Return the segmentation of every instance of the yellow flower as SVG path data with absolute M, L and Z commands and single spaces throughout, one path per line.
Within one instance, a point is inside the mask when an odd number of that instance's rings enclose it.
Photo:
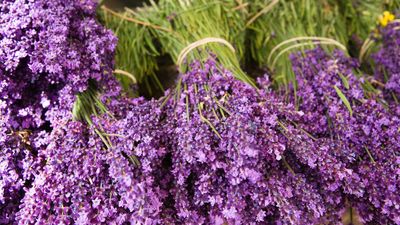
M 383 17 L 382 16 L 379 20 L 379 21 L 381 25 L 381 26 L 386 27 L 388 23 L 388 22 L 387 18 Z
M 386 11 L 382 14 L 385 15 L 383 16 L 387 18 L 389 22 L 394 20 L 395 19 L 395 15 L 389 12 L 390 11 Z
M 383 15 L 379 16 L 379 22 L 381 26 L 385 27 L 387 26 L 389 22 L 393 21 L 395 19 L 395 15 L 389 12 L 390 11 L 385 11 L 384 10 Z

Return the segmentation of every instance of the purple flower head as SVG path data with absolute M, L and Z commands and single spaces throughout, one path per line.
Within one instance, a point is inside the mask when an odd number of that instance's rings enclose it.
M 319 168 L 323 175 L 322 179 L 327 181 L 321 186 L 333 193 L 342 192 L 341 196 L 345 196 L 362 217 L 364 222 L 372 224 L 381 223 L 395 223 L 398 219 L 398 209 L 394 206 L 399 204 L 399 200 L 384 188 L 389 186 L 393 189 L 399 189 L 399 177 L 393 176 L 397 162 L 397 153 L 400 148 L 399 142 L 400 134 L 398 129 L 400 128 L 398 107 L 392 105 L 387 108 L 380 104 L 381 100 L 377 96 L 373 99 L 366 99 L 360 86 L 361 82 L 351 71 L 355 65 L 351 60 L 337 53 L 331 56 L 318 48 L 307 52 L 305 57 L 299 55 L 292 58 L 295 71 L 298 81 L 297 95 L 300 99 L 298 108 L 305 113 L 301 125 L 316 141 L 315 150 L 311 153 L 307 152 L 308 146 L 301 147 L 305 142 L 295 142 L 293 148 L 301 151 L 294 154 L 305 164 L 309 164 L 313 168 Z M 390 81 L 387 86 L 391 85 Z
M 379 81 L 385 84 L 384 89 L 385 98 L 391 103 L 399 103 L 400 95 L 400 85 L 399 81 L 400 67 L 400 48 L 399 50 L 400 42 L 400 30 L 395 28 L 398 27 L 398 23 L 391 23 L 385 27 L 380 30 L 382 34 L 382 44 L 379 51 L 373 55 L 376 65 L 375 74 L 375 78 Z
M 344 166 L 334 168 L 336 160 L 325 166 L 323 159 L 333 159 L 333 157 L 323 152 L 332 147 L 321 141 L 310 138 L 306 132 L 300 129 L 304 113 L 295 110 L 293 105 L 284 103 L 282 99 L 274 94 L 267 86 L 258 90 L 234 78 L 230 71 L 219 68 L 211 58 L 203 67 L 196 63 L 191 64 L 191 70 L 182 76 L 178 88 L 167 93 L 167 119 L 172 125 L 173 135 L 171 148 L 172 158 L 172 172 L 175 178 L 173 192 L 178 217 L 184 223 L 207 223 L 252 224 L 265 222 L 296 223 L 307 221 L 311 223 L 324 222 L 326 213 L 336 220 L 340 215 L 334 211 L 344 207 L 344 198 L 340 191 L 333 192 L 338 201 L 331 201 L 325 193 L 316 189 L 323 181 L 325 186 L 340 179 L 340 174 L 347 171 Z M 323 180 L 308 180 L 308 176 L 315 177 L 327 177 Z M 264 78 L 258 83 L 269 85 L 268 80 Z M 301 168 L 290 168 L 296 166 L 301 164 Z M 281 179 L 278 187 L 276 179 Z M 295 169 L 296 177 L 291 174 Z
M 87 89 L 90 80 L 95 81 L 101 90 L 105 85 L 110 92 L 119 90 L 118 82 L 110 82 L 113 63 L 113 55 L 116 44 L 116 39 L 111 32 L 107 30 L 97 23 L 95 17 L 96 2 L 91 0 L 85 1 L 53 1 L 49 2 L 40 0 L 27 2 L 19 0 L 15 1 L 5 1 L 0 6 L 0 61 L 5 63 L 0 64 L 0 95 L 15 116 L 9 119 L 14 128 L 21 127 L 30 129 L 42 126 L 48 121 L 52 122 L 64 116 L 66 111 L 71 111 L 74 99 L 74 95 Z M 54 115 L 56 111 L 60 111 L 61 116 Z

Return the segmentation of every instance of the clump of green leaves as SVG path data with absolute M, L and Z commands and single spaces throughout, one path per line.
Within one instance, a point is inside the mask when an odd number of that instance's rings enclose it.
M 365 40 L 371 33 L 376 27 L 377 22 L 378 18 L 385 10 L 392 11 L 398 9 L 400 6 L 400 1 L 396 0 L 336 0 L 330 0 L 330 5 L 337 5 L 339 8 L 340 16 L 345 19 L 347 34 L 349 36 L 357 35 L 361 40 Z
M 400 7 L 400 2 L 393 0 L 378 1 L 374 0 L 321 0 L 317 1 L 313 0 L 256 0 L 251 3 L 249 9 L 251 14 L 256 15 L 264 9 L 268 9 L 247 27 L 247 32 L 249 43 L 249 58 L 259 66 L 269 69 L 277 86 L 286 88 L 292 84 L 296 90 L 296 82 L 289 56 L 293 52 L 302 51 L 313 48 L 317 45 L 320 45 L 328 51 L 338 48 L 343 50 L 350 55 L 357 58 L 362 47 L 364 40 L 370 36 L 376 26 L 377 20 L 384 10 L 393 11 L 396 7 Z
M 246 11 L 239 9 L 240 1 L 228 0 L 198 0 L 194 1 L 182 0 L 161 0 L 156 3 L 150 0 L 150 5 L 134 9 L 127 9 L 121 14 L 102 12 L 106 26 L 112 28 L 116 33 L 120 41 L 118 48 L 116 61 L 118 69 L 124 69 L 133 74 L 141 84 L 149 76 L 153 75 L 157 67 L 156 56 L 161 55 L 169 55 L 182 72 L 187 71 L 187 63 L 178 64 L 180 52 L 188 46 L 206 38 L 217 38 L 225 40 L 234 46 L 235 52 L 227 46 L 220 43 L 208 43 L 197 46 L 186 54 L 186 63 L 194 60 L 203 61 L 211 56 L 209 54 L 215 54 L 219 63 L 234 73 L 241 80 L 253 84 L 253 81 L 241 70 L 240 61 L 244 58 L 245 44 L 245 25 L 247 17 Z
M 363 64 L 363 68 L 369 71 L 375 67 L 373 61 L 367 57 L 373 52 L 376 52 L 379 48 L 378 43 L 375 41 L 380 39 L 380 36 L 378 27 L 383 25 L 379 23 L 379 18 L 382 17 L 384 12 L 395 13 L 400 7 L 400 1 L 394 0 L 375 1 L 373 0 L 358 1 L 354 0 L 347 0 L 343 1 L 338 1 L 342 8 L 342 16 L 346 18 L 348 34 L 353 36 L 353 44 L 357 46 L 352 53 L 354 57 L 357 57 Z
M 93 121 L 91 117 L 94 116 L 98 116 L 102 114 L 109 114 L 109 113 L 106 107 L 99 97 L 101 91 L 99 89 L 94 81 L 90 80 L 87 90 L 84 91 L 76 95 L 76 99 L 72 111 L 73 119 L 78 121 L 82 121 L 86 123 L 91 126 L 93 126 Z M 107 147 L 111 147 L 111 142 L 108 137 L 104 136 L 102 132 L 102 128 L 95 128 L 95 131 L 99 136 Z
M 332 49 L 339 46 L 344 47 L 343 43 L 347 43 L 348 39 L 344 22 L 342 18 L 338 16 L 339 12 L 339 6 L 330 4 L 327 0 L 318 1 L 312 0 L 288 0 L 284 1 L 279 1 L 269 10 L 248 26 L 248 32 L 250 43 L 250 56 L 259 66 L 269 68 L 274 75 L 274 80 L 277 85 L 286 87 L 290 84 L 296 86 L 295 79 L 289 58 L 290 53 L 297 51 L 313 48 L 318 44 L 324 45 L 328 49 Z M 274 2 L 270 0 L 258 0 L 253 3 L 250 9 L 252 13 L 258 12 Z M 327 39 L 318 39 L 322 37 Z
M 358 0 L 230 0 L 162 0 L 156 1 L 150 0 L 150 4 L 134 9 L 126 9 L 122 12 L 114 12 L 103 8 L 101 14 L 106 26 L 114 30 L 119 39 L 116 60 L 117 68 L 128 72 L 134 75 L 138 81 L 139 85 L 144 84 L 150 89 L 155 84 L 161 87 L 154 73 L 158 70 L 157 57 L 161 55 L 168 55 L 183 73 L 187 70 L 188 64 L 180 61 L 179 56 L 186 47 L 205 38 L 220 38 L 232 44 L 235 49 L 235 53 L 228 47 L 219 43 L 207 43 L 191 49 L 186 56 L 186 62 L 190 62 L 195 59 L 201 61 L 209 57 L 211 52 L 217 56 L 218 62 L 226 68 L 231 70 L 238 78 L 252 84 L 254 83 L 243 71 L 240 66 L 244 61 L 255 63 L 260 67 L 270 69 L 276 85 L 280 87 L 296 86 L 296 80 L 291 67 L 289 56 L 292 52 L 310 49 L 319 44 L 328 51 L 339 48 L 353 56 L 357 56 L 363 41 L 368 36 L 375 26 L 377 17 L 385 10 L 392 9 L 400 5 L 393 0 L 378 1 L 368 0 L 364 1 Z M 121 78 L 125 86 L 130 83 L 125 78 Z
M 118 43 L 115 57 L 116 69 L 121 70 L 133 75 L 136 79 L 139 85 L 145 85 L 150 94 L 154 87 L 162 89 L 162 86 L 154 73 L 158 70 L 157 57 L 161 54 L 156 47 L 153 39 L 154 35 L 151 33 L 157 31 L 153 29 L 148 29 L 148 27 L 125 19 L 128 13 L 124 12 L 116 14 L 117 13 L 103 6 L 98 9 L 99 15 L 105 26 L 113 31 L 118 38 Z M 117 75 L 125 91 L 129 92 L 131 91 L 130 87 L 133 83 L 132 79 L 126 76 Z M 130 95 L 135 95 L 135 93 L 130 93 Z

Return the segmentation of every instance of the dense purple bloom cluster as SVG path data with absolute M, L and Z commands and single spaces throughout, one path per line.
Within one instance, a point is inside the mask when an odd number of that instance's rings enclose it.
M 0 155 L 0 224 L 9 224 L 13 222 L 15 217 L 15 214 L 19 206 L 19 200 L 24 196 L 23 188 L 28 185 L 34 177 L 34 175 L 40 168 L 40 157 L 37 156 L 37 152 L 44 148 L 48 139 L 46 131 L 36 132 L 30 136 L 31 145 L 27 146 L 29 143 L 22 141 L 21 136 L 25 133 L 18 134 L 12 131 L 7 124 L 9 116 L 10 115 L 2 114 L 0 116 L 0 146 L 1 150 Z
M 305 131 L 298 128 L 303 119 L 303 113 L 295 110 L 293 105 L 287 105 L 269 89 L 267 78 L 259 79 L 265 89 L 258 90 L 249 85 L 235 79 L 229 71 L 220 70 L 212 59 L 202 66 L 198 62 L 191 65 L 191 71 L 183 75 L 181 84 L 175 92 L 175 97 L 167 103 L 174 110 L 169 110 L 168 120 L 174 123 L 174 142 L 171 146 L 172 156 L 172 172 L 174 176 L 175 209 L 180 222 L 186 224 L 247 224 L 280 223 L 285 224 L 314 223 L 339 220 L 340 209 L 344 207 L 344 198 L 323 192 L 318 187 L 327 183 L 346 178 L 348 169 L 335 166 L 336 161 L 328 162 L 332 157 L 324 153 L 332 148 L 329 143 L 313 139 Z
M 75 95 L 87 89 L 90 82 L 94 82 L 99 90 L 106 86 L 108 91 L 107 95 L 115 95 L 120 89 L 118 83 L 112 76 L 113 56 L 116 40 L 112 33 L 96 22 L 95 15 L 96 1 L 26 1 L 22 0 L 12 1 L 0 1 L 0 142 L 0 224 L 15 224 L 15 215 L 18 210 L 21 199 L 26 195 L 25 191 L 32 186 L 36 178 L 40 174 L 47 160 L 44 153 L 54 135 L 52 130 L 64 126 L 66 122 L 72 119 L 72 109 L 75 99 Z
M 152 170 L 161 163 L 157 160 L 165 154 L 159 140 L 165 136 L 157 128 L 159 114 L 153 112 L 158 105 L 153 102 L 144 102 L 140 99 L 133 102 L 126 102 L 129 106 L 129 112 L 124 119 L 112 122 L 110 118 L 96 121 L 108 132 L 119 132 L 105 135 L 111 137 L 111 143 L 115 142 L 116 146 L 110 149 L 106 149 L 103 143 L 94 130 L 79 122 L 70 122 L 52 132 L 47 148 L 40 153 L 45 160 L 45 165 L 35 177 L 31 187 L 27 189 L 17 216 L 18 224 L 27 224 L 39 222 L 49 224 L 97 224 L 101 223 L 122 224 L 129 221 L 146 224 L 155 224 L 160 221 L 158 215 L 161 211 L 163 192 L 159 189 L 153 174 L 159 172 Z M 134 159 L 136 156 L 140 158 L 140 162 Z
M 328 152 L 336 162 L 331 165 L 333 170 L 339 166 L 345 168 L 349 172 L 345 175 L 345 182 L 337 184 L 342 190 L 351 205 L 357 209 L 363 221 L 371 224 L 400 223 L 400 205 L 399 198 L 393 194 L 400 189 L 400 180 L 398 175 L 400 140 L 400 119 L 398 106 L 393 106 L 387 109 L 378 102 L 379 98 L 373 99 L 365 99 L 361 86 L 363 79 L 356 76 L 351 70 L 357 68 L 352 60 L 344 57 L 342 53 L 336 52 L 331 56 L 319 48 L 306 52 L 304 57 L 300 55 L 293 56 L 292 60 L 298 83 L 297 94 L 299 98 L 299 109 L 305 113 L 303 126 L 316 138 L 325 139 L 336 146 Z M 339 89 L 346 99 L 340 96 L 335 87 Z M 350 110 L 345 104 L 345 100 L 350 104 Z M 323 162 L 332 161 L 324 158 Z
M 310 50 L 305 53 L 307 57 L 303 57 L 300 53 L 297 55 L 292 55 L 293 70 L 296 75 L 297 83 L 296 99 L 294 99 L 299 106 L 299 110 L 305 112 L 304 120 L 307 126 L 306 130 L 312 133 L 318 137 L 323 137 L 340 132 L 334 127 L 329 124 L 332 120 L 346 119 L 350 117 L 350 112 L 343 103 L 334 87 L 335 86 L 343 93 L 351 104 L 356 100 L 363 99 L 363 91 L 360 82 L 352 71 L 357 65 L 355 61 L 344 56 L 342 52 L 335 52 L 333 57 L 320 48 L 312 50 Z
M 37 157 L 41 163 L 35 165 L 35 173 L 25 173 L 34 177 L 32 184 L 25 188 L 17 218 L 22 223 L 32 223 L 93 224 L 105 222 L 121 225 L 126 222 L 149 224 L 262 224 L 266 223 L 289 224 L 300 224 L 336 223 L 348 205 L 354 207 L 366 223 L 398 223 L 399 197 L 395 194 L 399 187 L 398 172 L 399 160 L 397 154 L 400 142 L 397 128 L 400 127 L 399 111 L 395 106 L 390 112 L 376 101 L 364 99 L 359 80 L 352 74 L 351 69 L 355 64 L 339 53 L 329 56 L 320 49 L 307 52 L 309 61 L 294 57 L 295 72 L 299 73 L 298 100 L 300 111 L 293 105 L 284 103 L 283 98 L 271 91 L 267 77 L 259 79 L 260 90 L 235 79 L 231 73 L 217 66 L 215 60 L 211 59 L 204 64 L 192 63 L 190 72 L 182 75 L 180 85 L 175 89 L 167 91 L 164 97 L 159 100 L 130 99 L 120 98 L 107 102 L 114 117 L 106 115 L 93 119 L 95 127 L 89 128 L 79 122 L 67 122 L 52 130 L 50 135 L 45 134 L 40 140 L 46 140 Z M 352 104 L 352 116 L 334 89 L 333 84 L 340 88 Z M 112 146 L 107 149 L 95 132 L 97 127 Z M 318 120 L 311 120 L 310 113 Z
M 376 78 L 385 84 L 385 97 L 390 101 L 395 101 L 399 102 L 400 98 L 400 47 L 400 30 L 398 29 L 399 23 L 395 22 L 396 23 L 392 23 L 385 27 L 380 29 L 382 38 L 382 45 L 378 53 L 375 54 L 374 57 L 376 64 Z
M 400 120 L 399 107 L 395 108 L 390 111 L 374 100 L 370 100 L 357 107 L 354 112 L 355 116 L 354 121 L 348 121 L 347 125 L 342 127 L 347 128 L 350 135 L 348 143 L 349 147 L 353 148 L 359 158 L 355 172 L 357 172 L 362 179 L 362 187 L 365 187 L 365 191 L 362 197 L 353 200 L 363 220 L 372 224 L 383 224 L 400 223 L 400 199 L 397 193 L 400 189 L 400 178 L 399 169 L 400 163 L 399 159 L 400 141 Z
M 79 122 L 69 122 L 52 131 L 49 144 L 41 153 L 45 163 L 31 186 L 26 192 L 17 215 L 17 220 L 22 224 L 39 222 L 53 224 L 97 224 L 106 222 L 112 224 L 123 224 L 127 222 L 143 224 L 159 224 L 171 217 L 170 208 L 165 204 L 170 194 L 171 173 L 166 165 L 169 135 L 164 127 L 166 121 L 160 109 L 160 101 L 147 101 L 141 98 L 132 100 L 123 99 L 115 100 L 113 104 L 120 113 L 117 117 L 105 116 L 93 119 L 95 126 L 90 128 Z M 95 131 L 96 127 L 101 129 L 104 137 L 108 139 L 112 146 L 107 149 Z
M 127 222 L 150 224 L 176 223 L 193 224 L 249 224 L 278 223 L 287 224 L 332 222 L 339 220 L 341 209 L 345 208 L 345 200 L 335 182 L 347 182 L 348 169 L 334 166 L 336 158 L 324 152 L 333 148 L 328 141 L 317 140 L 299 128 L 304 116 L 302 112 L 295 110 L 293 105 L 287 105 L 269 89 L 267 78 L 259 79 L 265 88 L 258 90 L 249 85 L 235 79 L 229 71 L 218 69 L 214 60 L 209 60 L 203 67 L 196 63 L 191 65 L 192 70 L 182 76 L 181 86 L 166 93 L 165 98 L 150 101 L 139 99 L 132 100 L 120 99 L 111 103 L 119 114 L 116 118 L 105 116 L 94 120 L 96 127 L 101 128 L 113 147 L 106 149 L 94 131 L 77 122 L 69 122 L 52 131 L 48 146 L 39 153 L 44 163 L 24 197 L 17 218 L 24 223 L 42 222 L 53 223 L 100 223 L 104 221 L 120 224 Z M 319 188 L 326 185 L 326 190 Z
M 87 89 L 89 80 L 95 80 L 108 86 L 108 81 L 102 81 L 107 73 L 111 73 L 114 49 L 116 44 L 116 39 L 111 32 L 102 27 L 95 19 L 95 1 L 54 1 L 30 1 L 18 0 L 16 1 L 1 1 L 0 6 L 0 62 L 0 76 L 1 80 L 0 95 L 3 101 L 8 105 L 7 109 L 14 115 L 9 123 L 14 127 L 21 127 L 25 128 L 40 127 L 46 121 L 56 120 L 53 110 L 49 109 L 58 106 L 70 113 L 74 100 L 74 95 Z M 58 115 L 60 110 L 56 110 Z
M 127 209 L 127 215 L 125 221 L 140 224 L 162 224 L 162 218 L 163 212 L 169 210 L 163 203 L 168 198 L 171 179 L 169 168 L 166 163 L 169 145 L 171 137 L 166 126 L 165 113 L 160 110 L 161 102 L 157 100 L 148 101 L 141 98 L 133 100 L 124 100 L 117 103 L 121 105 L 120 109 L 125 113 L 116 121 L 105 129 L 114 138 L 110 139 L 114 146 L 110 149 L 115 154 L 121 155 L 118 160 L 114 159 L 110 162 L 110 175 L 117 183 L 116 188 L 121 197 L 119 204 Z M 166 217 L 170 213 L 164 213 Z

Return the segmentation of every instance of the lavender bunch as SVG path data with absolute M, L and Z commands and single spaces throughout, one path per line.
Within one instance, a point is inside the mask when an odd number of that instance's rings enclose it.
M 355 150 L 360 159 L 357 165 L 357 172 L 362 179 L 362 183 L 365 188 L 365 195 L 360 199 L 353 199 L 363 221 L 368 224 L 385 223 L 400 223 L 400 212 L 399 208 L 400 204 L 400 198 L 395 194 L 400 188 L 400 179 L 398 171 L 400 165 L 398 151 L 400 148 L 400 115 L 398 109 L 390 111 L 374 100 L 370 100 L 355 109 L 356 116 L 355 121 L 345 127 L 352 136 L 349 143 Z
M 51 2 L 38 0 L 27 3 L 23 1 L 4 1 L 0 4 L 1 14 L 0 25 L 0 61 L 4 62 L 0 66 L 0 74 L 2 82 L 0 93 L 3 100 L 4 98 L 15 116 L 10 122 L 15 127 L 20 125 L 24 128 L 39 127 L 47 121 L 52 121 L 61 118 L 53 114 L 51 109 L 56 105 L 61 109 L 54 109 L 58 112 L 62 110 L 71 111 L 76 94 L 87 90 L 90 80 L 96 81 L 98 88 L 105 86 L 110 90 L 119 87 L 104 77 L 110 76 L 113 64 L 113 54 L 116 43 L 115 37 L 95 21 L 95 1 L 69 1 L 67 4 L 61 1 L 53 1 Z
M 36 175 L 31 187 L 27 188 L 17 215 L 18 224 L 34 223 L 91 224 L 105 223 L 120 224 L 129 223 L 159 224 L 170 215 L 166 202 L 169 194 L 170 173 L 165 163 L 167 157 L 168 137 L 162 114 L 159 101 L 148 101 L 140 98 L 132 100 L 121 98 L 109 102 L 109 106 L 113 106 L 116 113 L 111 117 L 107 115 L 92 118 L 93 126 L 89 128 L 80 122 L 70 121 L 54 129 L 51 134 L 51 140 L 45 149 L 40 152 L 45 164 L 41 170 Z M 106 147 L 95 131 L 101 127 L 102 134 L 111 144 L 110 148 Z
M 121 196 L 121 200 L 120 204 L 124 205 L 129 211 L 129 215 L 126 220 L 133 223 L 148 224 L 162 224 L 164 220 L 172 216 L 170 212 L 171 208 L 167 203 L 171 195 L 170 190 L 172 177 L 168 163 L 170 159 L 170 142 L 171 134 L 164 111 L 160 110 L 161 106 L 161 100 L 145 100 L 142 98 L 131 100 L 115 101 L 115 105 L 118 105 L 122 112 L 113 125 L 105 129 L 110 135 L 111 141 L 114 145 L 111 150 L 115 154 L 119 154 L 123 156 L 118 160 L 112 160 L 109 167 L 114 169 L 110 175 L 113 179 L 118 181 L 116 186 Z M 129 183 L 125 182 L 127 178 Z
M 41 158 L 37 156 L 37 153 L 44 149 L 48 141 L 47 133 L 45 131 L 32 133 L 29 131 L 25 130 L 17 132 L 12 130 L 8 124 L 7 125 L 9 115 L 5 114 L 0 114 L 0 145 L 1 149 L 0 154 L 0 224 L 12 224 L 15 220 L 15 214 L 19 207 L 19 202 L 24 195 L 23 188 L 29 186 L 34 178 L 35 173 L 41 169 Z
M 353 69 L 357 67 L 357 62 L 344 56 L 341 51 L 337 51 L 331 55 L 327 53 L 321 48 L 315 48 L 317 49 L 309 50 L 304 53 L 293 54 L 291 58 L 293 66 L 293 70 L 296 76 L 296 82 L 297 88 L 293 88 L 293 100 L 299 109 L 305 113 L 304 119 L 305 119 L 306 130 L 310 132 L 317 137 L 329 137 L 330 134 L 334 135 L 338 132 L 335 127 L 330 124 L 332 119 L 332 124 L 336 120 L 347 120 L 353 115 L 352 106 L 355 102 L 363 98 L 364 95 L 360 81 L 353 72 Z
M 367 100 L 362 90 L 363 79 L 356 76 L 352 71 L 358 66 L 354 61 L 345 57 L 339 52 L 329 55 L 319 48 L 292 57 L 294 68 L 298 83 L 297 94 L 299 101 L 299 109 L 305 113 L 303 126 L 315 137 L 319 139 L 325 139 L 336 147 L 327 152 L 336 160 L 335 165 L 342 165 L 347 168 L 349 173 L 345 175 L 345 183 L 340 186 L 353 207 L 357 209 L 362 221 L 369 224 L 384 223 L 398 223 L 398 212 L 399 199 L 386 189 L 389 185 L 392 190 L 398 190 L 400 184 L 399 177 L 395 175 L 398 167 L 399 131 L 399 111 L 394 107 L 385 110 L 378 96 Z M 324 159 L 325 162 L 332 161 Z
M 294 224 L 302 222 L 314 223 L 337 220 L 345 202 L 344 195 L 334 187 L 328 193 L 318 188 L 321 184 L 332 187 L 335 183 L 345 179 L 350 170 L 342 165 L 335 165 L 338 160 L 324 161 L 336 158 L 323 153 L 332 148 L 329 144 L 313 138 L 305 131 L 298 128 L 303 119 L 302 113 L 295 110 L 294 106 L 286 104 L 268 88 L 259 90 L 234 78 L 230 72 L 221 68 L 211 58 L 203 66 L 197 62 L 190 65 L 191 71 L 182 76 L 182 81 L 166 103 L 169 107 L 168 120 L 173 122 L 175 142 L 172 146 L 172 173 L 174 177 L 175 209 L 180 222 L 189 224 L 258 223 L 285 223 Z M 269 85 L 268 78 L 259 80 L 264 85 Z
M 382 45 L 380 49 L 373 57 L 376 63 L 376 72 L 375 76 L 378 81 L 384 83 L 384 91 L 386 99 L 390 102 L 394 102 L 398 104 L 400 96 L 400 65 L 399 61 L 400 57 L 400 52 L 399 48 L 400 42 L 400 32 L 398 28 L 399 23 L 394 22 L 380 29 L 382 37 Z
M 62 126 L 73 117 L 72 110 L 74 106 L 83 106 L 76 103 L 76 99 L 88 99 L 84 96 L 76 95 L 83 92 L 88 96 L 88 89 L 95 90 L 90 92 L 93 101 L 83 107 L 76 107 L 75 114 L 84 115 L 87 119 L 89 112 L 80 109 L 91 108 L 96 103 L 95 107 L 100 107 L 106 98 L 119 94 L 120 87 L 111 74 L 113 63 L 113 54 L 117 39 L 108 31 L 95 21 L 95 11 L 96 1 L 71 1 L 67 3 L 60 1 L 37 1 L 1 1 L 0 6 L 0 79 L 0 116 L 1 120 L 0 155 L 0 194 L 0 223 L 16 223 L 15 216 L 26 190 L 29 189 L 45 163 L 45 150 L 50 141 L 49 137 L 53 129 Z M 103 99 L 98 99 L 98 91 L 107 87 L 107 93 L 102 95 Z
M 36 223 L 61 224 L 69 224 L 73 222 L 78 224 L 99 223 L 108 220 L 117 220 L 124 215 L 123 210 L 114 207 L 118 202 L 112 182 L 107 174 L 107 168 L 105 165 L 108 158 L 106 152 L 102 149 L 103 143 L 94 135 L 84 125 L 79 122 L 70 122 L 53 130 L 51 136 L 51 141 L 45 150 L 40 153 L 45 160 L 45 164 L 42 170 L 36 174 L 35 178 L 31 186 L 25 190 L 25 195 L 21 202 L 20 209 L 17 214 L 17 220 L 19 224 Z

